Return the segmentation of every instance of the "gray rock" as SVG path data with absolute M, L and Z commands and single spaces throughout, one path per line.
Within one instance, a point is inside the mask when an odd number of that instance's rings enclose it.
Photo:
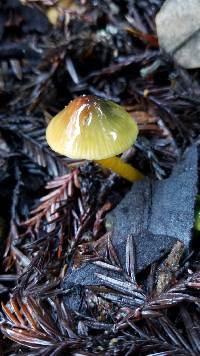
M 196 147 L 192 147 L 187 153 L 182 161 L 177 165 L 169 178 L 163 182 L 159 181 L 152 187 L 152 198 L 151 211 L 148 229 L 155 234 L 164 234 L 178 238 L 180 240 L 188 247 L 191 239 L 191 232 L 194 222 L 194 206 L 197 193 L 198 170 L 197 153 Z
M 160 47 L 167 53 L 173 56 L 178 63 L 185 68 L 198 68 L 200 65 L 200 0 L 166 0 L 161 9 L 156 16 L 156 23 L 157 31 Z
M 191 234 L 191 230 L 193 226 L 194 214 L 194 204 L 197 191 L 197 151 L 196 147 L 192 147 L 188 151 L 185 156 L 177 165 L 168 179 L 161 181 L 152 181 L 148 179 L 135 183 L 130 191 L 121 202 L 108 216 L 108 223 L 113 225 L 113 237 L 112 239 L 114 246 L 118 246 L 121 240 L 125 240 L 128 234 L 137 235 L 144 231 L 148 231 L 154 235 L 160 235 L 172 237 L 181 240 L 188 247 L 190 242 Z M 148 253 L 149 246 L 146 247 Z

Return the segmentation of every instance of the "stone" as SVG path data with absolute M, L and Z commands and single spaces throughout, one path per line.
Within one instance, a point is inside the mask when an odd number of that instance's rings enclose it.
M 156 16 L 156 25 L 158 38 L 161 49 L 173 57 L 178 64 L 185 68 L 196 68 L 200 67 L 200 0 L 166 0 Z
M 198 172 L 198 161 L 197 148 L 193 146 L 186 154 L 185 156 L 175 168 L 170 177 L 162 182 L 158 180 L 152 188 L 152 197 L 151 212 L 148 229 L 155 234 L 165 234 L 177 238 L 183 242 L 187 248 L 189 246 L 191 238 L 191 233 L 194 223 L 194 209 L 197 192 Z M 160 209 L 158 207 L 160 203 Z
M 178 164 L 175 167 L 170 177 L 161 181 L 152 181 L 148 179 L 134 183 L 131 190 L 120 203 L 108 216 L 108 223 L 113 225 L 113 234 L 112 241 L 114 246 L 118 246 L 120 240 L 126 238 L 128 234 L 138 235 L 147 230 L 154 235 L 167 236 L 181 240 L 187 248 L 189 246 L 191 235 L 191 231 L 194 221 L 194 208 L 197 191 L 197 147 L 192 146 Z

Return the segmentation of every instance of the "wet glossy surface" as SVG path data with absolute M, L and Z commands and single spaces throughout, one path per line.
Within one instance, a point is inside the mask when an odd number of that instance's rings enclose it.
M 95 160 L 102 159 L 114 156 L 123 152 L 131 146 L 135 142 L 138 132 L 137 125 L 131 116 L 120 106 L 108 100 L 106 100 L 93 96 L 81 96 L 70 102 L 68 106 L 59 113 L 51 120 L 46 133 L 47 141 L 51 148 L 55 151 L 66 156 L 77 159 L 97 159 Z

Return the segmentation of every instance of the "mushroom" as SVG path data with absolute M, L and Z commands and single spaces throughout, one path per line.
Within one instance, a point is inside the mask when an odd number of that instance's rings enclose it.
M 96 96 L 88 95 L 83 95 L 73 100 L 60 112 L 52 119 L 47 128 L 46 133 L 46 138 L 50 147 L 56 152 L 74 159 L 82 159 L 93 160 L 104 167 L 110 169 L 124 178 L 132 182 L 140 179 L 144 176 L 129 164 L 125 163 L 122 159 L 116 156 L 128 149 L 136 140 L 138 132 L 138 128 L 136 123 L 131 116 L 119 105 L 109 100 L 105 100 Z

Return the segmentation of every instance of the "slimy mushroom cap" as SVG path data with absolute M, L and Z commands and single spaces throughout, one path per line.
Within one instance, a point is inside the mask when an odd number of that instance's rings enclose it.
M 121 153 L 128 149 L 136 140 L 138 132 L 137 124 L 130 115 L 123 108 L 123 107 L 109 100 L 105 100 L 95 96 L 82 96 L 75 99 L 52 119 L 47 128 L 46 135 L 47 141 L 50 147 L 56 152 L 65 156 L 75 159 L 100 160 L 112 157 Z

